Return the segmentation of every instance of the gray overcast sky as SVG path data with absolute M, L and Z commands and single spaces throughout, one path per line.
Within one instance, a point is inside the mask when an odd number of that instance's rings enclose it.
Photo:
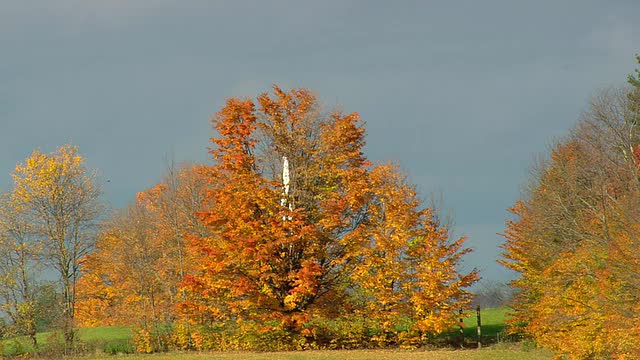
M 481 268 L 484 278 L 503 280 L 511 275 L 495 263 L 507 208 L 516 200 L 534 155 L 543 152 L 552 139 L 565 133 L 586 107 L 589 97 L 603 87 L 621 85 L 634 67 L 633 55 L 640 50 L 640 31 L 635 23 L 640 12 L 639 0 L 457 1 L 342 1 L 37 0 L 0 0 L 0 188 L 9 189 L 11 169 L 37 148 L 47 152 L 68 141 L 79 146 L 90 167 L 98 169 L 105 180 L 106 199 L 117 208 L 132 200 L 136 192 L 154 184 L 160 177 L 168 156 L 181 160 L 205 161 L 211 131 L 209 120 L 228 96 L 257 96 L 275 82 L 284 87 L 306 87 L 318 92 L 325 103 L 360 112 L 368 127 L 367 155 L 375 161 L 397 160 L 423 194 L 442 193 L 446 207 L 454 211 L 458 234 L 466 234 L 475 253 L 467 257 L 468 266 Z

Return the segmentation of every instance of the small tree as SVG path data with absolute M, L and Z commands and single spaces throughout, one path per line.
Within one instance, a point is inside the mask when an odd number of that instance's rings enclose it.
M 38 261 L 42 254 L 42 247 L 35 234 L 34 229 L 27 215 L 21 212 L 21 208 L 12 198 L 11 194 L 1 194 L 0 199 L 0 298 L 2 302 L 1 308 L 3 312 L 7 314 L 11 321 L 9 332 L 15 335 L 27 335 L 31 340 L 34 346 L 37 347 L 36 330 L 37 313 L 36 294 L 36 276 L 42 267 Z
M 186 164 L 178 167 L 170 166 L 161 182 L 155 186 L 138 194 L 134 204 L 117 213 L 105 222 L 97 239 L 95 252 L 87 256 L 82 277 L 79 284 L 78 322 L 86 326 L 107 325 L 136 325 L 149 334 L 155 334 L 155 348 L 162 346 L 159 335 L 161 325 L 173 322 L 177 317 L 175 307 L 178 302 L 184 301 L 185 297 L 180 285 L 187 268 L 197 266 L 186 261 L 186 244 L 189 235 L 203 234 L 204 226 L 198 221 L 196 213 L 201 209 L 206 183 L 200 171 L 201 167 Z M 189 325 L 185 322 L 187 330 Z
M 13 197 L 21 213 L 31 219 L 34 232 L 39 238 L 42 249 L 42 257 L 44 262 L 58 272 L 61 290 L 62 308 L 62 328 L 67 351 L 72 347 L 74 339 L 74 322 L 76 298 L 76 287 L 80 274 L 83 259 L 93 247 L 98 221 L 104 208 L 100 201 L 101 192 L 96 182 L 96 175 L 85 168 L 83 159 L 78 153 L 77 147 L 65 144 L 52 153 L 46 154 L 36 151 L 22 164 L 17 165 L 13 174 L 14 184 Z

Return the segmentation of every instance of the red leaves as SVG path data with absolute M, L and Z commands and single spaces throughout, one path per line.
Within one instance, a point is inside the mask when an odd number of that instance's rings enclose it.
M 219 159 L 219 166 L 224 166 L 225 170 L 246 171 L 250 170 L 254 167 L 253 159 L 250 154 L 257 141 L 252 137 L 256 127 L 256 118 L 254 112 L 254 105 L 252 101 L 248 100 L 243 101 L 233 98 L 227 100 L 226 106 L 216 115 L 212 121 L 215 128 L 221 136 L 220 138 L 212 138 L 211 141 L 219 147 L 210 151 L 218 161 Z

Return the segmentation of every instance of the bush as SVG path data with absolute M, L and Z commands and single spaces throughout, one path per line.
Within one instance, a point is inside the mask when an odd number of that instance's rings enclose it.
M 132 340 L 135 347 L 136 352 L 141 353 L 151 353 L 155 351 L 153 342 L 152 335 L 147 329 L 142 328 L 135 331 Z
M 118 341 L 113 341 L 106 343 L 102 346 L 102 351 L 107 354 L 111 355 L 126 354 L 130 354 L 134 353 L 136 349 L 130 341 L 126 340 L 116 340 Z
M 188 350 L 192 347 L 191 345 L 192 341 L 189 327 L 186 325 L 181 323 L 176 325 L 173 329 L 173 333 L 171 337 L 172 342 L 171 343 L 171 347 L 180 350 Z
M 25 338 L 21 337 L 16 337 L 2 342 L 2 356 L 19 356 L 26 355 L 36 352 L 29 340 Z

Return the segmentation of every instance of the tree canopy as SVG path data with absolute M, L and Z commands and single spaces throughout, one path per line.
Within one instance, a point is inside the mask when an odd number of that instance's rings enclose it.
M 548 156 L 535 167 L 524 195 L 510 211 L 516 217 L 506 223 L 503 264 L 519 273 L 521 277 L 511 284 L 519 290 L 514 306 L 514 330 L 520 329 L 540 343 L 572 358 L 637 358 L 640 354 L 638 343 L 640 336 L 635 321 L 639 315 L 640 285 L 639 231 L 640 217 L 637 204 L 640 199 L 640 132 L 638 128 L 640 94 L 636 77 L 629 76 L 631 87 L 603 91 L 592 100 L 589 108 L 569 135 L 557 142 Z
M 321 108 L 315 95 L 306 89 L 283 90 L 275 85 L 272 93 L 264 93 L 255 100 L 231 98 L 212 120 L 216 133 L 211 139 L 213 165 L 195 167 L 188 178 L 197 179 L 193 186 L 167 181 L 139 195 L 138 200 L 122 217 L 116 217 L 99 238 L 97 252 L 87 258 L 87 273 L 82 288 L 86 299 L 81 305 L 84 321 L 89 324 L 117 323 L 116 319 L 155 323 L 176 319 L 188 339 L 181 342 L 200 348 L 291 348 L 297 346 L 325 346 L 339 338 L 359 337 L 361 343 L 349 346 L 360 347 L 368 343 L 389 344 L 410 343 L 415 345 L 457 324 L 456 310 L 467 307 L 472 297 L 467 288 L 479 278 L 476 270 L 463 275 L 458 269 L 462 256 L 470 250 L 464 247 L 465 238 L 451 239 L 448 228 L 440 222 L 437 209 L 425 207 L 416 192 L 395 165 L 375 165 L 364 156 L 365 135 L 364 124 L 357 113 L 346 114 Z M 330 320 L 361 327 L 354 336 L 329 328 Z M 124 314 L 125 309 L 137 309 L 134 314 Z M 127 300 L 124 293 L 137 295 Z M 145 326 L 145 335 L 154 328 Z M 182 208 L 176 204 L 193 204 Z

